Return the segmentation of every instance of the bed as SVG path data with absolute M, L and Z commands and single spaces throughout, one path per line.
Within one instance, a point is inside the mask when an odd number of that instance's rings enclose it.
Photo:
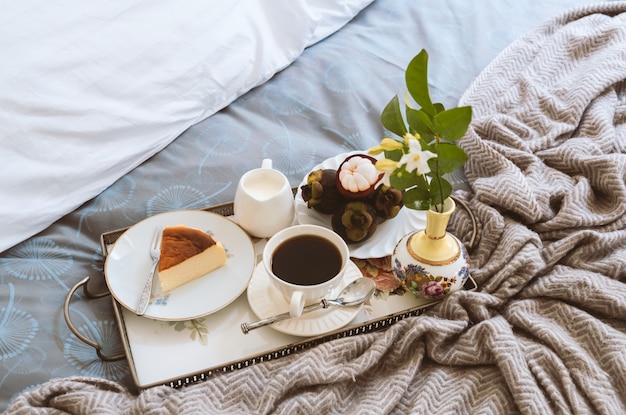
M 617 1 L 551 0 L 540 3 L 504 1 L 306 0 L 113 4 L 44 3 L 31 0 L 4 7 L 0 43 L 7 58 L 0 70 L 0 171 L 0 197 L 0 408 L 8 413 L 520 413 L 626 413 L 626 129 L 626 3 Z M 63 306 L 71 289 L 88 275 L 89 291 L 106 293 L 101 236 L 165 212 L 203 209 L 232 202 L 239 177 L 268 158 L 296 187 L 314 166 L 339 154 L 370 148 L 384 136 L 379 115 L 391 96 L 403 94 L 405 65 L 422 49 L 428 50 L 431 94 L 445 106 L 472 105 L 473 125 L 460 143 L 470 157 L 463 173 L 454 176 L 455 195 L 472 212 L 454 217 L 449 229 L 469 244 L 475 217 L 477 237 L 471 251 L 472 273 L 478 289 L 457 292 L 418 316 L 405 317 L 384 329 L 324 341 L 282 357 L 213 374 L 183 387 L 157 385 L 138 389 L 127 359 L 105 360 L 98 356 L 125 355 L 117 314 L 110 298 L 90 299 L 79 291 L 68 307 L 81 332 L 104 346 L 99 351 L 77 338 L 66 323 Z

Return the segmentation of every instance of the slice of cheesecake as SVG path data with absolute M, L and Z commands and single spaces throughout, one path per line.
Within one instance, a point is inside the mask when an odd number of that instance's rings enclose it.
M 161 254 L 158 267 L 158 274 L 162 292 L 168 292 L 186 283 L 194 280 L 226 264 L 226 255 L 225 250 L 221 243 L 214 240 L 211 236 L 200 230 L 183 225 L 164 227 L 161 248 Z

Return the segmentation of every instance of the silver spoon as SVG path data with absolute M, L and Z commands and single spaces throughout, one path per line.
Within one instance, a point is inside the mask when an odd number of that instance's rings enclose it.
M 304 307 L 302 313 L 306 313 L 321 309 L 325 309 L 331 306 L 350 306 L 359 305 L 367 301 L 374 294 L 376 287 L 375 283 L 371 278 L 361 277 L 347 285 L 340 293 L 336 299 L 324 299 L 317 303 L 309 305 Z M 245 335 L 250 331 L 263 326 L 287 319 L 292 316 L 287 312 L 254 322 L 241 324 L 241 329 Z

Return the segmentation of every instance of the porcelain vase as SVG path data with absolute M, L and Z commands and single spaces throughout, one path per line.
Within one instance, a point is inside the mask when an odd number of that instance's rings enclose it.
M 395 275 L 401 280 L 406 289 L 419 297 L 436 298 L 443 297 L 462 288 L 469 275 L 469 259 L 467 251 L 459 239 L 447 231 L 447 226 L 450 218 L 456 207 L 454 200 L 449 198 L 444 201 L 442 212 L 438 212 L 433 209 L 426 211 L 426 228 L 405 235 L 397 244 L 392 255 L 392 262 Z

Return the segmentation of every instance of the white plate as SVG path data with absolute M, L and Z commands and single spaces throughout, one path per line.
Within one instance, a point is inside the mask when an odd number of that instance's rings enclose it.
M 149 252 L 149 248 L 156 226 L 166 226 L 185 225 L 206 231 L 223 244 L 227 255 L 226 264 L 204 276 L 183 285 L 165 294 L 160 291 L 157 273 L 154 283 L 150 303 L 144 316 L 152 319 L 173 321 L 194 319 L 217 311 L 234 301 L 246 288 L 251 278 L 255 264 L 255 251 L 251 239 L 237 224 L 218 214 L 202 211 L 183 210 L 159 214 L 143 220 L 125 231 L 115 243 L 105 263 L 105 275 L 107 284 L 112 294 L 119 303 L 130 310 L 135 311 L 152 262 Z
M 426 212 L 418 211 L 403 207 L 395 218 L 385 221 L 377 227 L 374 235 L 364 242 L 348 244 L 352 257 L 363 259 L 384 257 L 392 254 L 395 247 L 399 240 L 408 233 L 417 230 L 424 229 L 426 224 Z M 296 220 L 301 224 L 313 224 L 322 226 L 332 229 L 331 222 L 331 215 L 326 215 L 309 208 L 302 198 L 300 187 L 305 185 L 309 172 L 299 185 L 295 200 Z M 319 169 L 337 169 L 343 160 L 350 155 L 359 153 L 364 154 L 362 150 L 338 155 L 325 161 L 314 167 L 311 171 Z
M 322 309 L 303 314 L 299 317 L 277 322 L 269 326 L 278 331 L 290 335 L 311 337 L 327 333 L 341 328 L 354 319 L 362 306 L 332 307 L 328 309 Z M 285 312 L 289 310 L 289 304 L 283 296 L 272 284 L 262 262 L 256 268 L 247 292 L 249 305 L 260 320 Z M 334 294 L 338 294 L 347 284 L 362 276 L 361 272 L 355 264 L 350 261 L 346 270 L 342 283 L 338 289 L 334 290 Z

